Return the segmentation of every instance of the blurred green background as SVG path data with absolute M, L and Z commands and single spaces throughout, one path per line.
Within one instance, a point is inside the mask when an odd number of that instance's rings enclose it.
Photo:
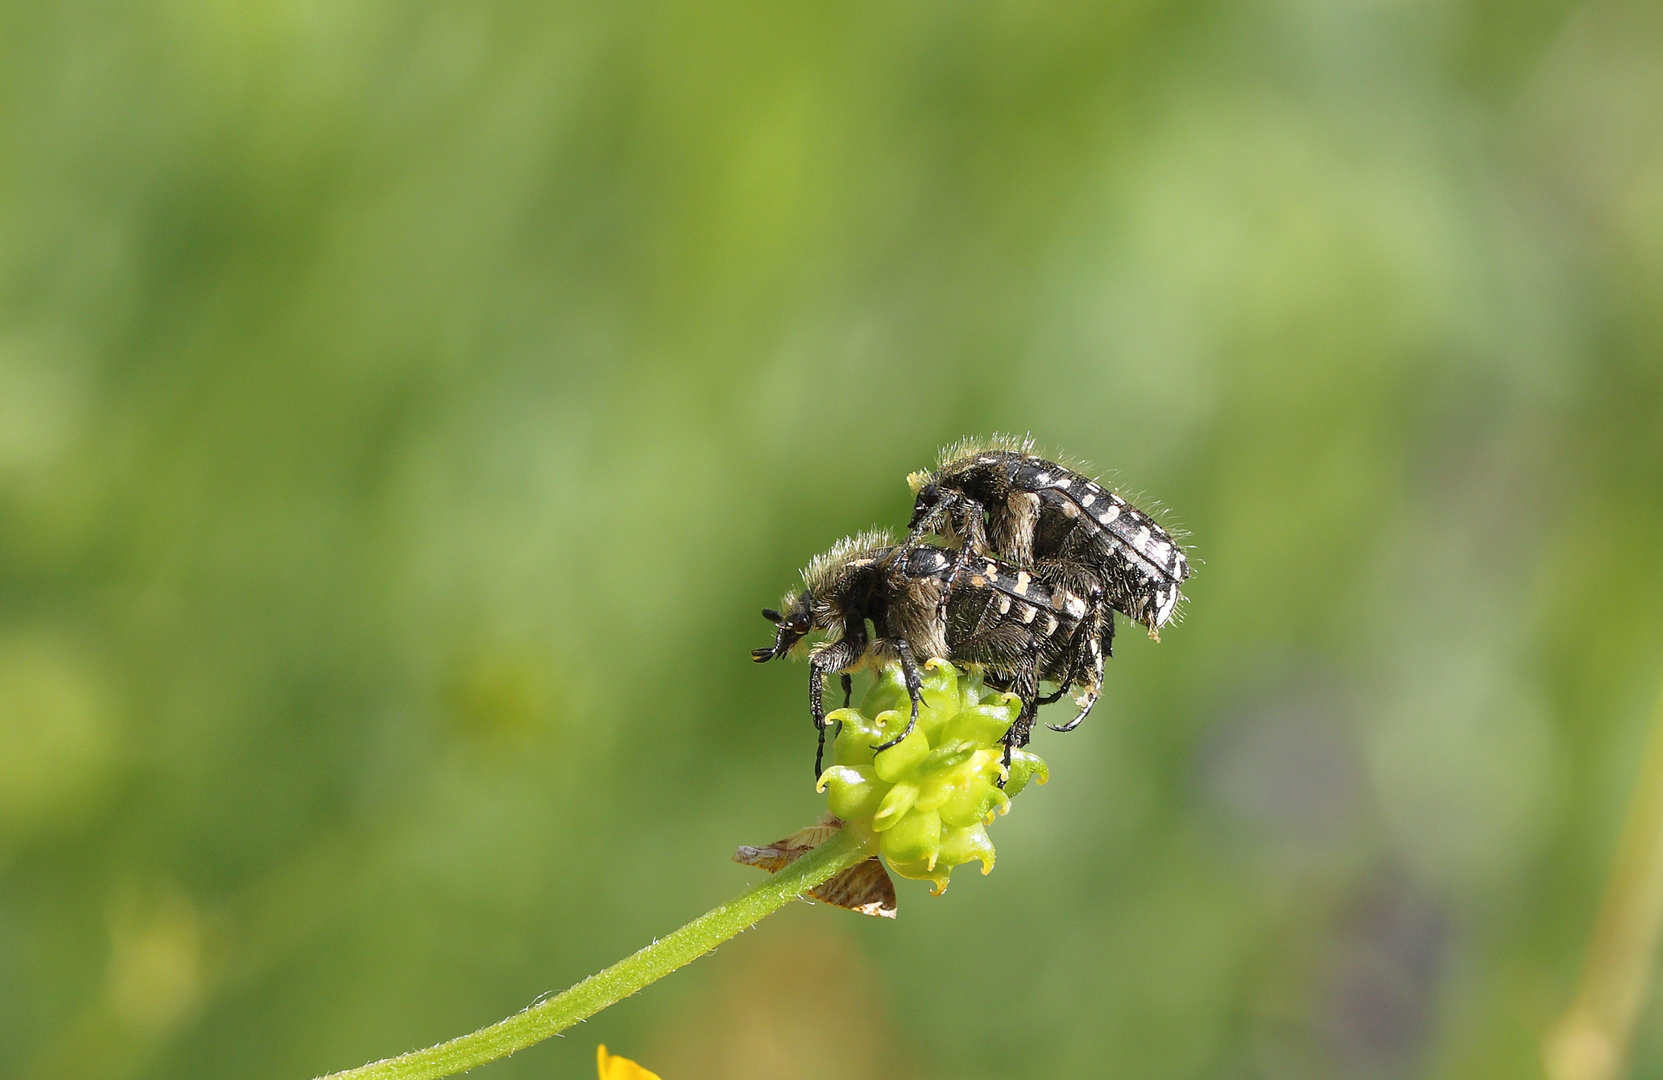
M 963 434 L 1023 430 L 1169 507 L 1199 561 L 1187 617 L 1158 644 L 1124 633 L 1102 704 L 1077 734 L 1036 739 L 1054 775 L 994 827 L 1000 867 L 934 898 L 905 882 L 895 924 L 802 904 L 568 1035 L 480 1071 L 481 1077 L 590 1077 L 598 1040 L 676 1080 L 700 1078 L 1475 1078 L 1539 1076 L 1543 1036 L 1568 1005 L 1659 688 L 1663 618 L 1663 8 L 1646 0 L 1245 0 L 1235 3 L 580 4 L 70 1 L 0 5 L 0 1074 L 26 1078 L 307 1077 L 462 1033 L 568 984 L 739 891 L 759 874 L 727 861 L 816 817 L 804 667 L 752 666 L 772 605 L 810 555 L 857 528 L 906 523 L 906 475 Z M 1663 1077 L 1663 1002 L 1642 1015 L 1635 1075 Z

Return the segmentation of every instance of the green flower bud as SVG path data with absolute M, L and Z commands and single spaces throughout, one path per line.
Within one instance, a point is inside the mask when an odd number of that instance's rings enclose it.
M 874 834 L 891 870 L 901 876 L 932 881 L 937 895 L 946 887 L 953 867 L 978 860 L 985 875 L 994 866 L 994 849 L 985 830 L 997 814 L 1008 812 L 1011 799 L 1031 781 L 1043 784 L 1049 777 L 1044 761 L 1023 750 L 1013 750 L 1007 778 L 1002 739 L 1019 714 L 1021 703 L 1015 696 L 986 689 L 978 673 L 962 673 L 943 660 L 924 663 L 921 707 L 916 728 L 904 741 L 879 753 L 872 748 L 902 733 L 910 715 L 910 703 L 898 665 L 885 667 L 858 707 L 834 711 L 828 718 L 841 724 L 833 746 L 833 763 L 820 778 L 819 789 L 827 793 L 830 811 L 852 828 Z

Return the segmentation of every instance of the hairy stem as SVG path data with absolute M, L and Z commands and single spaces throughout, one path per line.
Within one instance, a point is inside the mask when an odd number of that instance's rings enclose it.
M 843 870 L 870 856 L 877 849 L 871 840 L 846 829 L 760 884 L 641 950 L 555 996 L 485 1028 L 431 1047 L 329 1075 L 321 1080 L 426 1080 L 448 1076 L 511 1054 L 566 1029 L 688 963 L 751 926 L 770 913 Z

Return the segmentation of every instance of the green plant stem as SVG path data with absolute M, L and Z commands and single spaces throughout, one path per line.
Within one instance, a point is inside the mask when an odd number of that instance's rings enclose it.
M 320 1080 L 427 1080 L 448 1076 L 506 1056 L 564 1030 L 694 960 L 827 879 L 873 854 L 877 847 L 870 839 L 845 830 L 746 892 L 608 968 L 580 982 L 560 994 L 477 1031 L 428 1048 L 329 1075 Z
M 1647 747 L 1628 811 L 1620 845 L 1589 946 L 1575 1002 L 1549 1039 L 1546 1051 L 1547 1072 L 1551 1080 L 1608 1080 L 1623 1075 L 1634 1027 L 1645 999 L 1663 926 L 1663 696 L 1661 692 Z

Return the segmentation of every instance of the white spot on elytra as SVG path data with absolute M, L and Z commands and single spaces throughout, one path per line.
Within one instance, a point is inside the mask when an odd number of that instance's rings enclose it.
M 1025 624 L 1031 624 L 1037 613 L 1037 608 L 1029 605 L 1024 605 L 1021 614 L 1021 621 Z
M 1008 596 L 1000 595 L 998 599 L 998 608 L 1001 615 L 1008 614 L 1012 601 Z
M 1064 501 L 1062 504 L 1062 511 L 1067 518 L 1076 518 L 1079 513 L 1079 508 L 1072 501 Z
M 1053 616 L 1047 615 L 1045 624 L 1043 630 L 1044 635 L 1048 636 L 1055 632 L 1059 624 L 1057 619 Z
M 1096 492 L 1087 492 L 1083 497 L 1079 503 L 1084 507 L 1089 508 L 1096 499 Z
M 1029 575 L 1024 571 L 1019 571 L 1016 580 L 1014 591 L 1020 595 L 1026 595 L 1031 580 Z
M 1112 505 L 1098 514 L 1098 519 L 1102 524 L 1107 525 L 1113 522 L 1120 515 L 1120 509 L 1118 505 Z

